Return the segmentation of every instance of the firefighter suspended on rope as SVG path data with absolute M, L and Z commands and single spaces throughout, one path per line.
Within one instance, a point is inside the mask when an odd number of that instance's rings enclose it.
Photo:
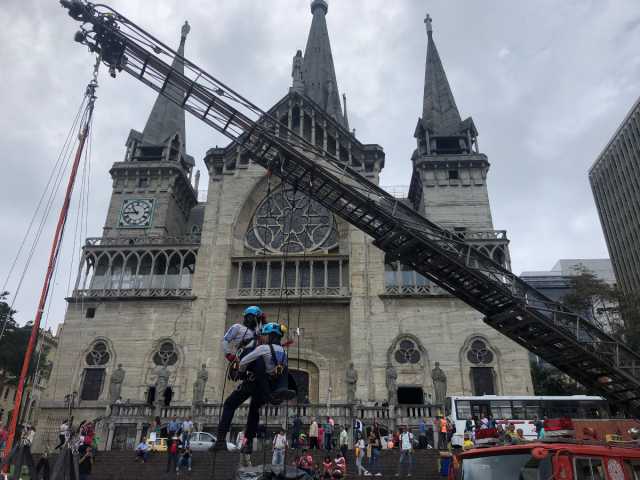
M 260 344 L 251 351 L 243 355 L 238 362 L 238 376 L 244 380 L 225 400 L 217 434 L 218 440 L 215 445 L 215 450 L 226 450 L 226 444 L 225 437 L 229 431 L 234 414 L 237 408 L 248 399 L 251 398 L 245 432 L 245 443 L 242 448 L 243 453 L 251 453 L 252 443 L 258 427 L 260 408 L 267 403 L 278 404 L 295 396 L 295 391 L 289 390 L 288 359 L 285 351 L 281 344 L 281 340 L 286 332 L 286 326 L 275 323 L 268 323 L 260 329 Z
M 245 309 L 243 313 L 243 324 L 237 323 L 231 326 L 224 335 L 222 342 L 222 346 L 225 357 L 230 363 L 228 371 L 228 378 L 234 381 L 238 380 L 239 359 L 255 348 L 257 333 L 265 322 L 266 316 L 259 306 L 250 306 Z

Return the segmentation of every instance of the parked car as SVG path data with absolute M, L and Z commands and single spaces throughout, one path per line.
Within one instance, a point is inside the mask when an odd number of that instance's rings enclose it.
M 207 451 L 214 446 L 217 440 L 215 436 L 208 432 L 192 432 L 190 440 L 190 444 L 192 451 Z M 240 449 L 237 446 L 231 442 L 227 442 L 227 450 L 232 451 L 236 451 Z

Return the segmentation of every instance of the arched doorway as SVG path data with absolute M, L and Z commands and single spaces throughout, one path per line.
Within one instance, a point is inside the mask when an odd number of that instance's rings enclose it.
M 289 372 L 295 381 L 297 389 L 297 394 L 295 400 L 300 404 L 310 403 L 310 382 L 309 373 L 302 370 L 290 369 Z
M 410 386 L 403 386 L 397 388 L 397 399 L 399 405 L 405 404 L 420 405 L 424 403 L 424 393 L 422 387 Z

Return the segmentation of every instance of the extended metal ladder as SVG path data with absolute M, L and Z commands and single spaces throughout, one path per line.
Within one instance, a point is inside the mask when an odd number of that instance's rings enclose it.
M 247 100 L 109 7 L 84 2 L 61 0 L 71 16 L 83 23 L 83 29 L 75 38 L 101 56 L 113 75 L 122 69 L 182 107 L 250 152 L 254 161 L 372 237 L 375 245 L 392 257 L 411 267 L 485 315 L 485 322 L 497 330 L 635 416 L 640 415 L 640 356 L 587 320 L 546 297 L 451 232 L 431 222 L 362 176 L 349 166 L 298 136 Z M 177 56 L 184 67 L 184 73 L 171 67 Z

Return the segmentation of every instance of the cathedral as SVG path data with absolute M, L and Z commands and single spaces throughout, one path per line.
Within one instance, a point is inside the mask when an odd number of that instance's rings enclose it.
M 411 269 L 389 258 L 373 245 L 369 237 L 305 195 L 278 181 L 235 144 L 208 150 L 204 159 L 209 174 L 206 199 L 198 198 L 199 176 L 186 146 L 185 113 L 181 108 L 159 95 L 142 130 L 131 130 L 122 161 L 115 162 L 110 171 L 113 189 L 101 238 L 87 238 L 75 287 L 70 298 L 51 377 L 41 405 L 39 425 L 43 444 L 56 444 L 57 428 L 71 407 L 76 420 L 103 417 L 103 448 L 129 448 L 145 433 L 153 417 L 192 416 L 199 429 L 215 431 L 221 401 L 235 386 L 225 378 L 226 363 L 219 344 L 227 327 L 241 320 L 245 306 L 260 305 L 270 320 L 287 324 L 294 343 L 289 349 L 289 366 L 298 388 L 293 405 L 304 405 L 303 422 L 316 415 L 331 415 L 346 423 L 353 416 L 414 424 L 422 416 L 432 416 L 449 395 L 533 394 L 527 351 L 484 324 L 480 314 Z M 477 144 L 478 131 L 471 117 L 462 120 L 434 40 L 431 21 L 428 15 L 423 104 L 415 106 L 419 118 L 413 134 L 417 145 L 410 160 L 413 166 L 409 192 L 400 200 L 510 268 L 507 232 L 494 229 L 487 186 L 490 163 Z M 335 72 L 327 23 L 328 5 L 325 0 L 311 1 L 311 24 L 305 50 L 293 56 L 292 82 L 285 94 L 269 111 L 282 124 L 376 183 L 386 163 L 382 146 L 362 142 L 350 128 Z M 183 56 L 189 28 L 185 23 L 177 51 Z M 271 413 L 270 424 L 284 424 L 283 409 Z M 247 411 L 237 411 L 235 427 L 240 429 Z M 173 68 L 184 68 L 177 59 Z

